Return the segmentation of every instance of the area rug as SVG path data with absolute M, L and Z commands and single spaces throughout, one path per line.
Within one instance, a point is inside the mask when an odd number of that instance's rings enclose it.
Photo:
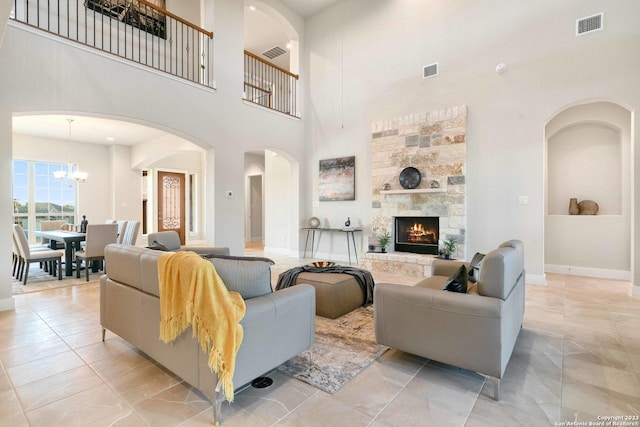
M 373 306 L 359 308 L 347 314 L 336 319 L 329 319 L 316 316 L 316 328 L 312 364 L 308 353 L 304 353 L 295 357 L 278 367 L 279 371 L 311 385 L 330 394 L 334 394 L 374 361 L 376 353 L 376 344 L 373 326 Z
M 98 282 L 102 272 L 92 273 L 89 282 L 86 281 L 86 278 L 83 273 L 80 278 L 76 278 L 75 275 L 68 277 L 64 276 L 64 271 L 62 280 L 58 280 L 56 276 L 52 276 L 43 270 L 34 262 L 30 267 L 28 278 L 26 285 L 14 278 L 12 280 L 12 290 L 13 295 L 17 295 L 54 289 L 67 287 L 71 286 L 88 284 Z

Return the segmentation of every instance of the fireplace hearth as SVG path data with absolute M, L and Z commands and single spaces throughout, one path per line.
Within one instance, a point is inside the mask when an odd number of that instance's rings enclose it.
M 438 255 L 439 229 L 439 217 L 416 216 L 410 217 L 394 217 L 394 250 L 397 252 L 406 252 L 420 254 L 429 254 Z

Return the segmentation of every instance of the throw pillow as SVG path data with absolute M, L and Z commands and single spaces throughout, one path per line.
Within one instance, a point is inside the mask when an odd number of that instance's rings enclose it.
M 469 282 L 476 283 L 479 277 L 479 271 L 482 264 L 483 259 L 486 255 L 481 253 L 476 253 L 473 257 L 470 263 L 468 275 L 469 277 Z
M 266 258 L 221 256 L 214 255 L 207 257 L 214 266 L 217 272 L 229 291 L 239 292 L 243 299 L 248 299 L 264 295 L 272 292 L 271 281 L 271 266 L 274 262 Z
M 164 245 L 154 240 L 147 248 L 149 249 L 156 250 L 164 251 L 168 251 L 168 248 Z
M 445 283 L 443 290 L 452 292 L 467 293 L 467 282 L 468 278 L 467 269 L 465 265 L 461 265 L 448 279 Z

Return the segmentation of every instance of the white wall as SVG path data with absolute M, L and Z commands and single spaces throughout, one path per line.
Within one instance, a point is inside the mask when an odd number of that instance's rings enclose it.
M 317 203 L 317 164 L 319 159 L 355 154 L 358 172 L 367 169 L 370 125 L 375 121 L 464 104 L 468 105 L 467 168 L 468 253 L 490 250 L 502 241 L 512 238 L 523 239 L 526 250 L 527 282 L 544 282 L 544 126 L 547 121 L 566 106 L 583 99 L 609 99 L 633 108 L 640 105 L 640 88 L 637 71 L 640 67 L 640 56 L 628 54 L 640 50 L 640 29 L 631 17 L 640 15 L 640 3 L 632 1 L 608 2 L 585 0 L 518 2 L 507 0 L 395 1 L 345 0 L 306 21 L 305 67 L 311 71 L 306 89 L 306 139 L 311 151 L 306 164 L 311 176 L 306 188 L 306 214 L 325 218 L 333 224 L 339 224 L 348 216 L 370 226 L 370 184 L 358 173 L 355 203 L 334 204 Z M 601 11 L 605 13 L 605 28 L 592 34 L 575 37 L 575 20 Z M 421 66 L 439 62 L 440 76 L 429 79 L 421 79 Z M 507 71 L 500 76 L 495 70 L 497 63 L 507 63 Z M 528 205 L 517 205 L 518 196 L 528 196 Z
M 135 170 L 131 168 L 131 147 L 113 144 L 109 149 L 111 163 L 109 167 L 111 187 L 112 215 L 108 217 L 120 220 L 142 221 L 142 174 L 140 170 Z
M 265 251 L 276 252 L 284 254 L 291 254 L 293 244 L 290 231 L 292 226 L 297 230 L 299 226 L 298 218 L 292 216 L 291 211 L 295 202 L 290 193 L 293 178 L 291 163 L 283 156 L 275 155 L 269 150 L 265 150 L 265 157 L 264 161 L 265 167 L 264 186 L 265 222 L 266 226 L 264 233 Z

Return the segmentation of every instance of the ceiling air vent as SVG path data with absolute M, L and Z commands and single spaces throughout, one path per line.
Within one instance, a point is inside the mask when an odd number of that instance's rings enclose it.
M 427 65 L 423 67 L 422 74 L 422 79 L 434 77 L 438 75 L 438 63 L 434 63 L 434 64 Z
M 273 59 L 286 53 L 288 52 L 280 47 L 276 46 L 262 53 L 262 55 L 270 59 Z
M 579 19 L 576 22 L 576 35 L 582 35 L 594 31 L 601 30 L 603 26 L 603 13 Z

